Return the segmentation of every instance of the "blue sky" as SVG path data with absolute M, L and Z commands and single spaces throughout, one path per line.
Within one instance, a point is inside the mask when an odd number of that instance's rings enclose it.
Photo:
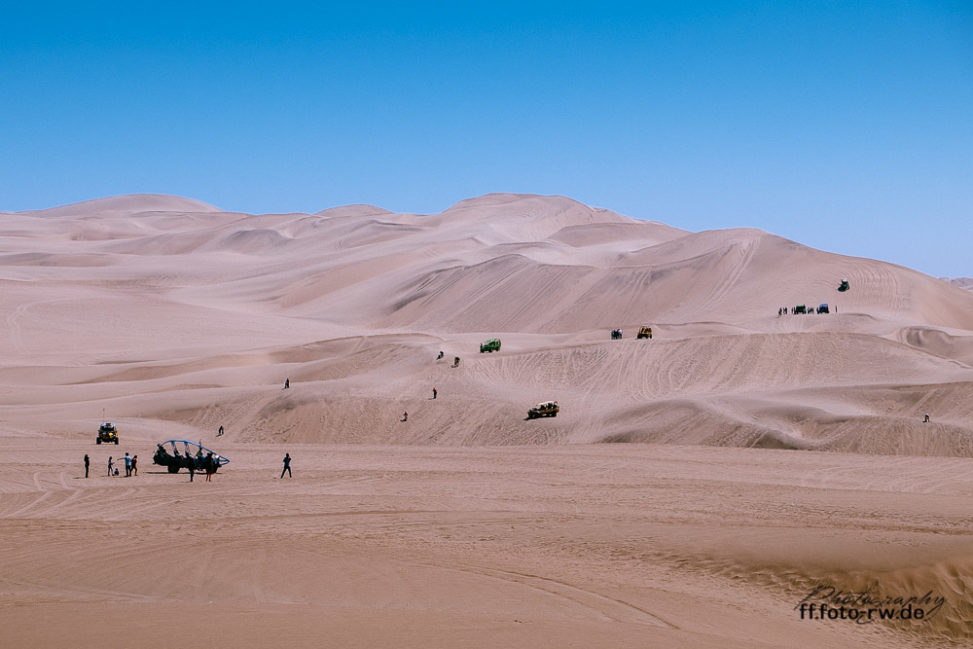
M 437 212 L 464 198 L 497 191 L 566 195 L 586 203 L 692 230 L 746 226 L 760 228 L 824 250 L 893 261 L 938 276 L 973 276 L 973 7 L 972 2 L 808 2 L 639 2 L 205 3 L 44 3 L 5 3 L 0 10 L 0 211 L 35 209 L 116 194 L 145 192 L 183 195 L 244 212 L 312 212 L 347 203 L 372 203 L 394 211 Z

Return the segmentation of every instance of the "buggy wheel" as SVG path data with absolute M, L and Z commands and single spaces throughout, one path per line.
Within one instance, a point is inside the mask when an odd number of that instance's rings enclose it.
M 97 439 L 96 437 L 96 444 L 99 445 L 103 442 L 99 436 Z
M 117 438 L 114 441 L 115 445 L 118 445 L 119 441 Z
M 180 469 L 179 465 L 171 464 L 167 467 L 168 472 L 172 474 L 178 473 Z

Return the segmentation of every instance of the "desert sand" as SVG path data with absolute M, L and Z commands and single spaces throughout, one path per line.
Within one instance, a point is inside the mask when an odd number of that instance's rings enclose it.
M 159 195 L 122 196 L 31 212 L 0 214 L 0 614 L 0 643 L 20 647 L 214 647 L 962 647 L 973 633 L 973 293 L 949 282 L 881 261 L 830 254 L 754 229 L 689 232 L 550 196 L 493 194 L 460 202 L 439 214 L 399 214 L 363 204 L 309 214 L 233 214 L 195 200 Z M 156 444 L 170 438 L 197 440 L 231 459 L 210 483 L 151 464 Z M 841 606 L 841 590 L 849 609 L 923 607 L 924 619 L 801 619 L 801 602 Z M 139 476 L 106 476 L 107 458 L 139 454 Z M 561 405 L 557 418 L 527 419 L 527 407 L 551 398 Z M 95 432 L 105 419 L 119 426 L 120 445 L 95 445 Z M 780 308 L 823 303 L 830 313 L 778 315 Z M 479 354 L 480 341 L 500 336 L 501 351 Z M 293 457 L 293 478 L 279 478 L 285 451 Z M 652 340 L 635 339 L 642 324 L 653 326 Z M 87 452 L 93 465 L 86 480 L 81 459 Z

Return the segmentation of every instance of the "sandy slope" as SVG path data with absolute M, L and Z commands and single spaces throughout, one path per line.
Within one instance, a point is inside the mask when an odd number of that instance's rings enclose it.
M 661 646 L 886 646 L 969 635 L 971 519 L 965 514 L 973 483 L 973 294 L 946 282 L 879 261 L 832 255 L 753 229 L 692 233 L 588 207 L 566 198 L 493 194 L 461 202 L 436 215 L 395 214 L 369 204 L 334 208 L 314 214 L 236 215 L 190 199 L 151 195 L 116 197 L 39 211 L 0 214 L 0 463 L 0 523 L 7 544 L 0 586 L 0 637 L 32 646 L 93 646 L 100 636 L 95 611 L 111 603 L 113 620 L 136 620 L 147 646 L 172 646 L 166 620 L 178 619 L 190 628 L 224 624 L 225 644 L 248 642 L 240 625 L 261 611 L 260 644 L 289 632 L 293 646 L 314 646 L 323 633 L 345 646 L 646 646 L 647 638 Z M 818 579 L 855 588 L 876 579 L 889 592 L 923 588 L 946 592 L 951 608 L 929 624 L 852 626 L 794 621 L 794 595 Z M 186 485 L 148 465 L 156 440 L 182 436 L 211 443 L 220 424 L 228 433 L 218 441 L 235 460 L 215 485 Z M 139 453 L 145 474 L 129 480 L 75 480 L 79 455 L 92 454 L 96 467 L 125 450 Z M 271 480 L 284 448 L 301 455 L 300 481 L 286 487 Z M 104 416 L 120 424 L 123 446 L 95 447 L 92 434 Z M 557 419 L 525 420 L 527 406 L 552 397 L 562 405 Z M 830 303 L 831 314 L 777 316 L 781 305 Z M 478 354 L 478 342 L 498 334 L 504 342 L 499 354 Z M 642 323 L 653 325 L 653 341 L 633 339 Z M 611 342 L 607 331 L 618 326 L 626 338 Z M 853 289 L 835 291 L 844 276 Z

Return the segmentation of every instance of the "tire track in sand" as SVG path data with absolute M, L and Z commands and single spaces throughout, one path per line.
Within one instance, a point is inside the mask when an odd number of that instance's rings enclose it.
M 454 571 L 500 581 L 507 583 L 512 583 L 568 601 L 592 611 L 603 618 L 611 621 L 644 624 L 678 630 L 680 627 L 645 609 L 624 600 L 592 590 L 579 587 L 557 579 L 530 574 L 493 568 L 475 568 L 425 564 L 441 569 Z

